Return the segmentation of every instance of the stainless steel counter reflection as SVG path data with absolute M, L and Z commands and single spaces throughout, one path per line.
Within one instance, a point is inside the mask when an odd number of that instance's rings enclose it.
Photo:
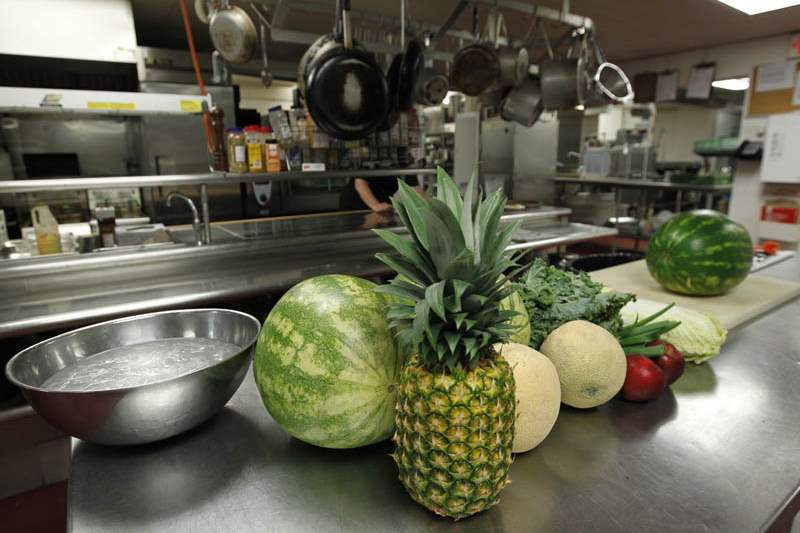
M 0 338 L 91 323 L 103 319 L 155 310 L 204 305 L 232 299 L 252 297 L 282 290 L 302 279 L 315 275 L 339 273 L 368 277 L 386 274 L 387 268 L 373 257 L 376 252 L 389 250 L 387 245 L 369 229 L 383 227 L 403 231 L 394 218 L 363 212 L 223 223 L 213 226 L 212 245 L 195 246 L 192 228 L 169 228 L 173 235 L 185 237 L 183 244 L 163 244 L 150 248 L 140 246 L 122 247 L 109 251 L 48 257 L 44 256 L 0 262 Z M 507 215 L 512 218 L 524 217 L 524 226 L 512 245 L 514 249 L 555 246 L 615 234 L 616 230 L 558 221 L 570 213 L 568 209 L 545 206 Z
M 689 365 L 684 376 L 654 403 L 634 404 L 615 399 L 601 407 L 585 411 L 564 407 L 550 436 L 536 450 L 517 456 L 511 470 L 511 484 L 502 492 L 500 505 L 459 523 L 436 517 L 411 501 L 397 479 L 389 442 L 356 450 L 328 450 L 306 445 L 287 436 L 265 411 L 252 376 L 248 376 L 221 416 L 189 433 L 153 446 L 109 450 L 81 443 L 75 444 L 70 489 L 70 526 L 74 533 L 109 531 L 213 531 L 372 532 L 663 531 L 755 531 L 771 521 L 775 513 L 798 487 L 800 447 L 796 429 L 800 426 L 800 331 L 793 327 L 800 312 L 800 301 L 796 300 L 733 333 L 720 356 L 704 366 Z M 800 258 L 764 269 L 763 274 L 800 281 Z

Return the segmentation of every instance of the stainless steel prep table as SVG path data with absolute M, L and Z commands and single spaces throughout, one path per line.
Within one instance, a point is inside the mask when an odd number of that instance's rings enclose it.
M 344 273 L 368 277 L 387 273 L 386 267 L 374 258 L 375 252 L 388 250 L 386 244 L 367 229 L 373 226 L 397 227 L 393 220 L 372 220 L 373 214 L 351 213 L 229 223 L 211 226 L 214 231 L 226 228 L 218 237 L 225 240 L 208 246 L 160 245 L 146 251 L 120 251 L 2 261 L 0 267 L 0 339 L 27 333 L 81 325 L 113 317 L 161 309 L 212 304 L 216 302 L 259 295 L 287 288 L 301 279 L 327 273 Z M 525 217 L 525 228 L 510 246 L 515 249 L 557 246 L 617 234 L 615 229 L 590 226 L 563 221 L 571 210 L 544 206 L 504 215 L 508 221 Z
M 656 402 L 638 405 L 617 400 L 589 412 L 563 408 L 552 433 L 539 448 L 517 457 L 511 471 L 511 483 L 503 492 L 500 504 L 489 511 L 458 523 L 436 517 L 411 501 L 397 480 L 389 443 L 348 451 L 318 449 L 290 438 L 267 416 L 250 375 L 222 414 L 189 433 L 161 443 L 133 448 L 106 448 L 74 441 L 69 501 L 72 532 L 210 531 L 341 532 L 418 531 L 465 532 L 599 531 L 755 531 L 772 522 L 782 508 L 789 512 L 800 481 L 800 408 L 800 301 L 796 300 L 732 333 L 720 356 L 704 366 L 689 365 L 685 376 Z M 800 257 L 766 268 L 758 274 L 800 281 Z
M 676 212 L 680 212 L 682 203 L 682 191 L 688 191 L 699 192 L 705 194 L 705 208 L 710 209 L 713 204 L 714 195 L 726 194 L 731 192 L 732 184 L 719 185 L 684 183 L 674 183 L 667 181 L 660 181 L 630 178 L 602 177 L 574 177 L 560 176 L 551 179 L 555 183 L 560 186 L 569 185 L 602 186 L 608 186 L 615 190 L 615 210 L 616 216 L 620 216 L 618 212 L 619 196 L 616 192 L 619 189 L 659 190 L 676 191 Z

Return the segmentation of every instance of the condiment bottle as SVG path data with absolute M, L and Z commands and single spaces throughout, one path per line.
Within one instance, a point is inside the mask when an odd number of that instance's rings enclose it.
M 95 216 L 98 222 L 99 235 L 101 246 L 106 248 L 116 246 L 116 228 L 115 209 L 113 206 L 99 207 L 99 206 L 95 208 Z
M 58 227 L 58 223 L 47 205 L 38 205 L 31 209 L 31 212 L 38 251 L 40 255 L 59 253 L 61 252 L 61 242 Z
M 248 171 L 251 173 L 260 173 L 265 171 L 265 167 L 263 150 L 263 138 L 260 132 L 260 126 L 252 125 L 244 128 L 247 149 Z
M 229 171 L 236 173 L 244 173 L 248 171 L 246 145 L 245 133 L 239 128 L 227 128 L 228 159 Z
M 265 140 L 266 168 L 268 173 L 276 173 L 281 171 L 281 166 L 280 147 L 276 140 L 273 132 L 266 128 L 265 129 Z

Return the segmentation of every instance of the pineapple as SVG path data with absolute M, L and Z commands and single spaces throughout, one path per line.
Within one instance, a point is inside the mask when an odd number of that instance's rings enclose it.
M 513 373 L 507 362 L 492 347 L 507 340 L 514 330 L 509 321 L 516 312 L 500 309 L 499 304 L 511 291 L 503 273 L 515 264 L 505 251 L 517 224 L 498 227 L 506 200 L 500 191 L 474 202 L 475 179 L 473 175 L 463 199 L 452 179 L 439 168 L 436 198 L 420 196 L 402 182 L 394 208 L 411 235 L 411 241 L 387 230 L 374 230 L 399 253 L 392 255 L 380 254 L 376 256 L 399 274 L 391 282 L 376 289 L 393 297 L 387 319 L 410 356 L 401 373 L 396 413 L 395 455 L 401 482 L 415 501 L 440 515 L 461 519 L 494 506 L 508 480 L 514 432 L 515 408 Z

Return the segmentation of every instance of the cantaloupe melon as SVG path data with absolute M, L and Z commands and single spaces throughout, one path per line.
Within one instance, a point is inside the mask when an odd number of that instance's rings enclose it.
M 516 410 L 515 433 L 512 452 L 517 453 L 529 451 L 539 445 L 549 434 L 558 416 L 561 402 L 561 392 L 558 375 L 554 366 L 548 358 L 528 346 L 516 343 L 510 343 L 500 346 L 500 352 L 512 368 L 514 375 L 516 399 Z
M 541 345 L 540 351 L 551 360 L 557 370 L 561 386 L 562 402 L 575 408 L 591 408 L 604 404 L 616 395 L 623 385 L 626 374 L 626 359 L 624 351 L 615 337 L 605 329 L 587 321 L 577 320 L 565 323 L 551 332 Z

